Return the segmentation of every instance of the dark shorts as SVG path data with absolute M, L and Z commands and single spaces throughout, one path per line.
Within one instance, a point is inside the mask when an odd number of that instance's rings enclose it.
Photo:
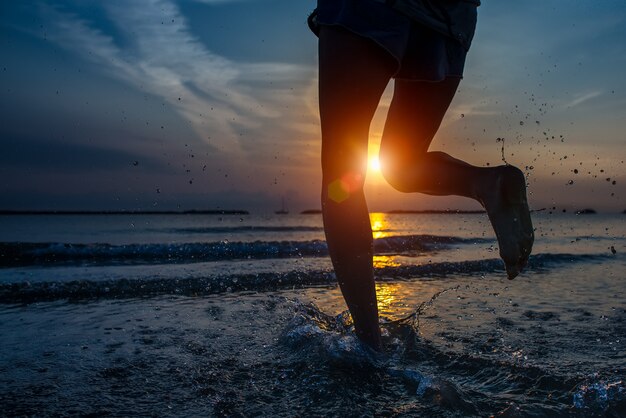
M 432 81 L 441 81 L 449 77 L 462 77 L 467 51 L 458 41 L 415 22 L 384 4 L 371 0 L 318 0 L 317 13 L 317 24 L 324 25 L 340 26 L 356 34 L 372 40 L 389 52 L 398 63 L 395 78 L 400 79 Z

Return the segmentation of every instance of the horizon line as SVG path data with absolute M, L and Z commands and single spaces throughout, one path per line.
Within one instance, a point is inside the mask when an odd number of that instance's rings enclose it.
M 179 210 L 54 210 L 50 209 L 34 210 L 26 210 L 0 209 L 0 215 L 249 215 L 255 213 L 248 210 L 242 209 L 201 209 Z M 422 209 L 416 210 L 408 209 L 391 209 L 393 210 L 373 211 L 369 213 L 400 214 L 482 214 L 487 212 L 485 210 L 439 209 Z M 626 209 L 622 211 L 617 211 L 599 212 L 593 209 L 589 208 L 573 210 L 550 208 L 543 208 L 530 211 L 534 213 L 540 212 L 557 213 L 592 214 L 603 213 L 626 214 Z M 323 212 L 319 209 L 308 209 L 298 212 L 294 212 L 290 214 L 307 215 L 321 214 Z M 262 210 L 256 213 L 264 213 Z

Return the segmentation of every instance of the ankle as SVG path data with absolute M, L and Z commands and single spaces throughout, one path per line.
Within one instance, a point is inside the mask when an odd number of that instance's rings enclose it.
M 498 167 L 477 167 L 473 180 L 471 188 L 471 195 L 470 197 L 482 204 L 484 204 L 485 199 L 492 195 L 493 195 L 495 186 L 498 176 Z

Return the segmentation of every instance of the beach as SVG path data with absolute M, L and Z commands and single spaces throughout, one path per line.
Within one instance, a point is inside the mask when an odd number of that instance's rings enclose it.
M 0 358 L 0 399 L 5 415 L 313 416 L 624 416 L 626 412 L 626 227 L 623 214 L 578 214 L 535 212 L 536 244 L 526 272 L 511 282 L 507 279 L 485 214 L 372 214 L 378 299 L 385 349 L 383 354 L 372 353 L 357 342 L 329 262 L 320 215 L 157 215 L 6 215 L 0 217 L 2 255 L 0 273 L 0 331 L 3 341 Z

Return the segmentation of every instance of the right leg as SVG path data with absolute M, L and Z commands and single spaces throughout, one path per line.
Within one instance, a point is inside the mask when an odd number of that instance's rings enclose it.
M 477 167 L 439 151 L 429 152 L 428 148 L 455 93 L 460 79 L 450 78 L 438 83 L 396 80 L 394 95 L 389 111 L 381 145 L 381 166 L 388 181 L 397 189 L 404 192 L 418 192 L 436 195 L 458 195 L 472 198 L 480 202 L 486 209 L 497 236 L 500 250 L 509 278 L 514 278 L 526 264 L 533 242 L 533 230 L 526 198 L 525 179 L 522 172 L 513 166 L 487 167 Z
M 357 336 L 363 341 L 375 349 L 380 349 L 380 333 L 372 261 L 373 252 L 371 227 L 363 189 L 367 163 L 369 127 L 381 96 L 395 69 L 395 63 L 390 55 L 372 41 L 337 27 L 322 26 L 319 38 L 319 97 L 322 137 L 322 206 L 327 245 L 340 287 L 353 319 Z

